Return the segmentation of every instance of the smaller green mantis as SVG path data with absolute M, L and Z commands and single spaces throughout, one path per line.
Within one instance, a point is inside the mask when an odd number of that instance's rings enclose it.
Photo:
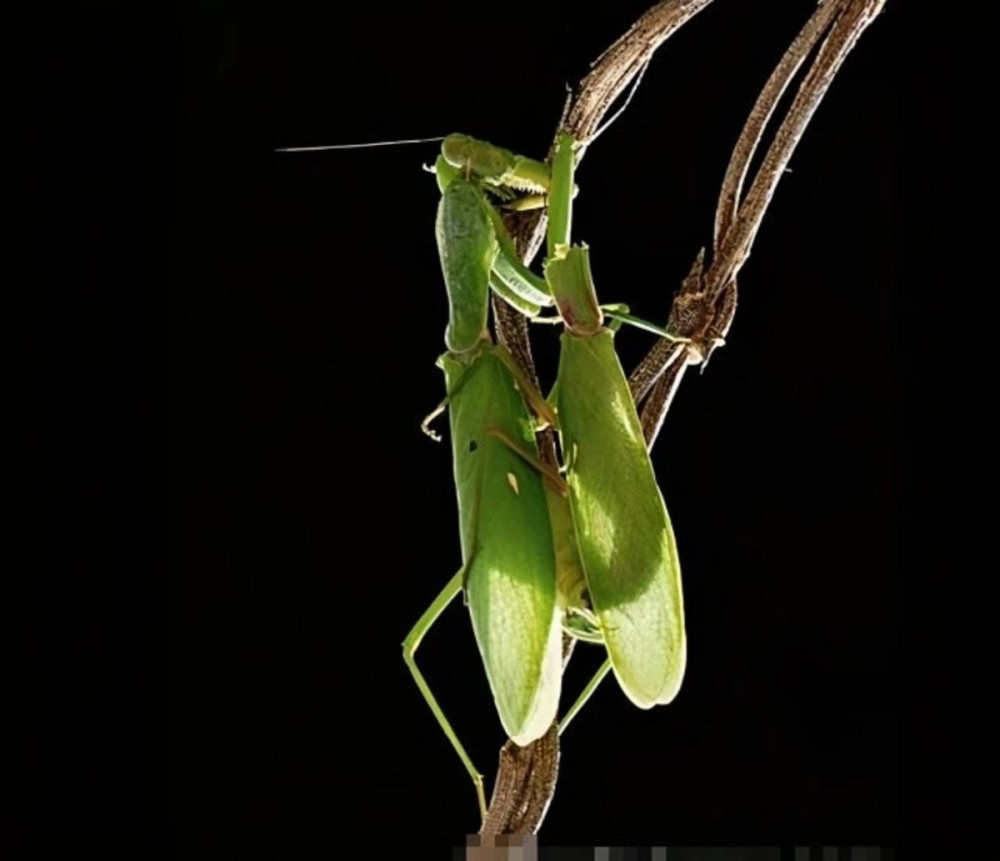
M 461 135 L 446 137 L 435 170 L 442 193 L 435 230 L 449 299 L 448 352 L 438 361 L 445 373 L 448 396 L 435 415 L 448 404 L 462 540 L 463 565 L 404 640 L 404 657 L 426 701 L 473 779 L 482 814 L 486 813 L 482 780 L 415 664 L 415 652 L 424 635 L 448 604 L 464 589 L 490 685 L 505 731 L 522 746 L 542 735 L 555 719 L 561 685 L 560 632 L 606 645 L 610 656 L 561 721 L 562 732 L 612 666 L 627 696 L 642 708 L 671 701 L 680 685 L 686 654 L 677 552 L 667 514 L 652 472 L 635 409 L 593 289 L 586 249 L 569 246 L 573 177 L 573 140 L 562 135 L 550 171 L 546 165 Z M 546 403 L 502 348 L 492 344 L 486 328 L 490 287 L 529 318 L 555 304 L 564 325 L 558 382 Z M 548 203 L 550 220 L 546 279 L 539 279 L 522 264 L 488 194 L 517 209 Z M 540 465 L 534 434 L 542 423 L 559 428 L 566 478 Z M 634 322 L 628 314 L 616 313 L 618 320 Z
M 561 625 L 556 593 L 556 561 L 542 472 L 537 467 L 535 428 L 525 395 L 533 390 L 504 349 L 491 343 L 487 328 L 490 284 L 530 314 L 539 306 L 521 296 L 537 289 L 539 299 L 551 301 L 538 287 L 545 285 L 520 265 L 496 213 L 485 198 L 480 183 L 508 181 L 494 159 L 480 166 L 475 180 L 441 157 L 437 177 L 442 190 L 436 229 L 442 268 L 449 298 L 449 321 L 445 336 L 447 351 L 437 362 L 445 374 L 460 522 L 463 564 L 404 640 L 403 656 L 423 696 L 473 779 L 482 816 L 487 814 L 482 779 L 437 702 L 415 662 L 415 652 L 428 629 L 458 593 L 464 591 L 475 634 L 502 725 L 509 736 L 522 746 L 541 736 L 555 720 L 561 685 Z M 540 397 L 531 399 L 537 415 L 549 423 L 555 419 L 551 409 Z M 502 274 L 517 282 L 520 293 L 510 291 Z M 446 143 L 444 152 L 465 160 L 465 153 L 456 154 Z M 506 253 L 513 258 L 497 266 L 497 258 Z M 560 476 L 548 475 L 548 480 L 562 487 Z M 528 171 L 545 165 L 528 164 Z

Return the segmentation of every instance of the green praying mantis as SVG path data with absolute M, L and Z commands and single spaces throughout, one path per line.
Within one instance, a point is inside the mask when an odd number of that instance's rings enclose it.
M 686 663 L 686 643 L 679 561 L 673 531 L 651 464 L 625 376 L 614 349 L 614 325 L 639 322 L 625 313 L 611 311 L 612 326 L 605 326 L 606 306 L 598 305 L 586 246 L 571 244 L 575 141 L 561 134 L 550 166 L 462 135 L 447 136 L 434 169 L 441 193 L 435 230 L 450 309 L 445 352 L 438 361 L 446 380 L 446 399 L 423 424 L 448 409 L 459 514 L 463 564 L 405 638 L 402 651 L 418 687 L 473 780 L 481 813 L 487 813 L 482 779 L 434 697 L 414 658 L 421 640 L 450 602 L 463 592 L 500 720 L 510 739 L 523 746 L 541 737 L 556 719 L 561 690 L 562 633 L 606 647 L 607 659 L 559 723 L 561 733 L 612 668 L 627 698 L 643 709 L 671 702 L 680 687 Z M 563 326 L 557 379 L 547 399 L 538 392 L 502 346 L 493 343 L 487 325 L 490 290 L 530 318 L 539 319 L 542 308 L 554 308 Z M 496 207 L 522 208 L 547 205 L 549 219 L 543 279 L 520 262 Z M 563 466 L 556 470 L 540 462 L 535 433 L 547 426 L 557 431 Z

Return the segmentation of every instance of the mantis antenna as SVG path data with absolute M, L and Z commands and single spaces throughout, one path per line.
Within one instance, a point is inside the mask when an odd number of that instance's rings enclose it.
M 338 150 L 369 148 L 398 145 L 404 145 L 443 141 L 446 136 L 439 136 L 417 139 L 406 139 L 361 143 L 357 143 L 334 145 L 325 145 L 277 148 L 273 151 L 290 153 L 315 151 Z
M 274 152 L 287 153 L 293 153 L 370 148 L 400 145 L 407 145 L 443 141 L 446 136 L 391 140 L 361 143 L 354 143 L 334 145 L 323 145 L 275 148 Z M 648 59 L 642 66 L 631 87 L 624 103 L 588 140 L 579 142 L 584 146 L 589 146 L 615 122 L 628 107 L 650 64 Z

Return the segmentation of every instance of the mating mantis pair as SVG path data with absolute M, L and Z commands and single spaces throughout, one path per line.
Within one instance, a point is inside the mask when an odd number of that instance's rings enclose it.
M 564 133 L 558 139 L 551 167 L 457 134 L 445 139 L 435 170 L 442 193 L 435 230 L 450 304 L 445 353 L 437 362 L 445 373 L 447 398 L 437 412 L 448 408 L 460 521 L 463 565 L 416 624 L 403 643 L 404 657 L 423 695 L 475 783 L 481 813 L 486 811 L 482 780 L 413 660 L 420 640 L 451 601 L 463 591 L 500 720 L 509 737 L 522 746 L 542 736 L 556 719 L 561 687 L 563 634 L 604 645 L 609 656 L 560 723 L 561 732 L 611 668 L 628 698 L 643 709 L 672 701 L 681 684 L 687 656 L 679 563 L 671 524 L 650 462 L 636 410 L 591 280 L 588 248 L 570 244 L 575 141 Z M 492 343 L 487 326 L 490 288 L 528 317 L 537 317 L 542 307 L 554 307 L 563 324 L 557 382 L 545 400 L 502 347 Z M 544 278 L 537 277 L 519 261 L 496 206 L 519 208 L 547 205 L 549 221 Z M 535 433 L 547 425 L 557 430 L 563 464 L 558 471 L 540 463 Z

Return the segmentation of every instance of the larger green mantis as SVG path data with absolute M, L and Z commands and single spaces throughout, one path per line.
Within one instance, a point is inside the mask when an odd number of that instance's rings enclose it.
M 465 592 L 477 641 L 502 724 L 509 737 L 524 745 L 544 734 L 557 715 L 561 672 L 561 631 L 556 592 L 555 553 L 542 474 L 527 461 L 538 458 L 533 423 L 522 394 L 530 389 L 503 348 L 492 344 L 487 329 L 490 284 L 499 285 L 496 260 L 500 252 L 496 214 L 482 193 L 483 176 L 499 175 L 488 159 L 475 179 L 451 167 L 442 155 L 437 173 L 442 192 L 436 227 L 442 269 L 449 296 L 449 321 L 445 336 L 447 351 L 437 363 L 445 373 L 455 476 L 459 507 L 463 565 L 404 640 L 404 657 L 424 697 L 474 781 L 481 812 L 486 815 L 482 780 L 415 663 L 415 652 L 428 628 L 461 590 Z M 537 398 L 536 410 L 549 421 L 553 418 L 551 409 Z M 538 286 L 524 279 L 542 300 L 546 298 Z M 525 311 L 539 307 L 526 301 Z
M 435 171 L 442 194 L 436 228 L 443 275 L 449 297 L 448 351 L 438 361 L 445 374 L 464 564 L 404 640 L 404 656 L 420 689 L 474 781 L 481 810 L 486 813 L 481 779 L 413 660 L 422 637 L 451 600 L 463 590 L 502 726 L 522 746 L 542 736 L 555 718 L 561 687 L 561 632 L 607 646 L 608 659 L 561 722 L 564 729 L 611 667 L 626 695 L 642 709 L 671 701 L 685 673 L 686 647 L 679 563 L 671 524 L 649 460 L 635 408 L 594 290 L 586 247 L 570 245 L 574 158 L 572 138 L 561 134 L 551 167 L 461 135 L 446 137 Z M 489 339 L 487 322 L 490 287 L 529 318 L 554 305 L 564 325 L 557 382 L 545 401 L 503 350 Z M 496 208 L 497 202 L 517 207 L 549 205 L 548 255 L 541 280 L 519 262 Z M 547 423 L 558 430 L 563 466 L 557 474 L 540 463 L 534 432 Z

